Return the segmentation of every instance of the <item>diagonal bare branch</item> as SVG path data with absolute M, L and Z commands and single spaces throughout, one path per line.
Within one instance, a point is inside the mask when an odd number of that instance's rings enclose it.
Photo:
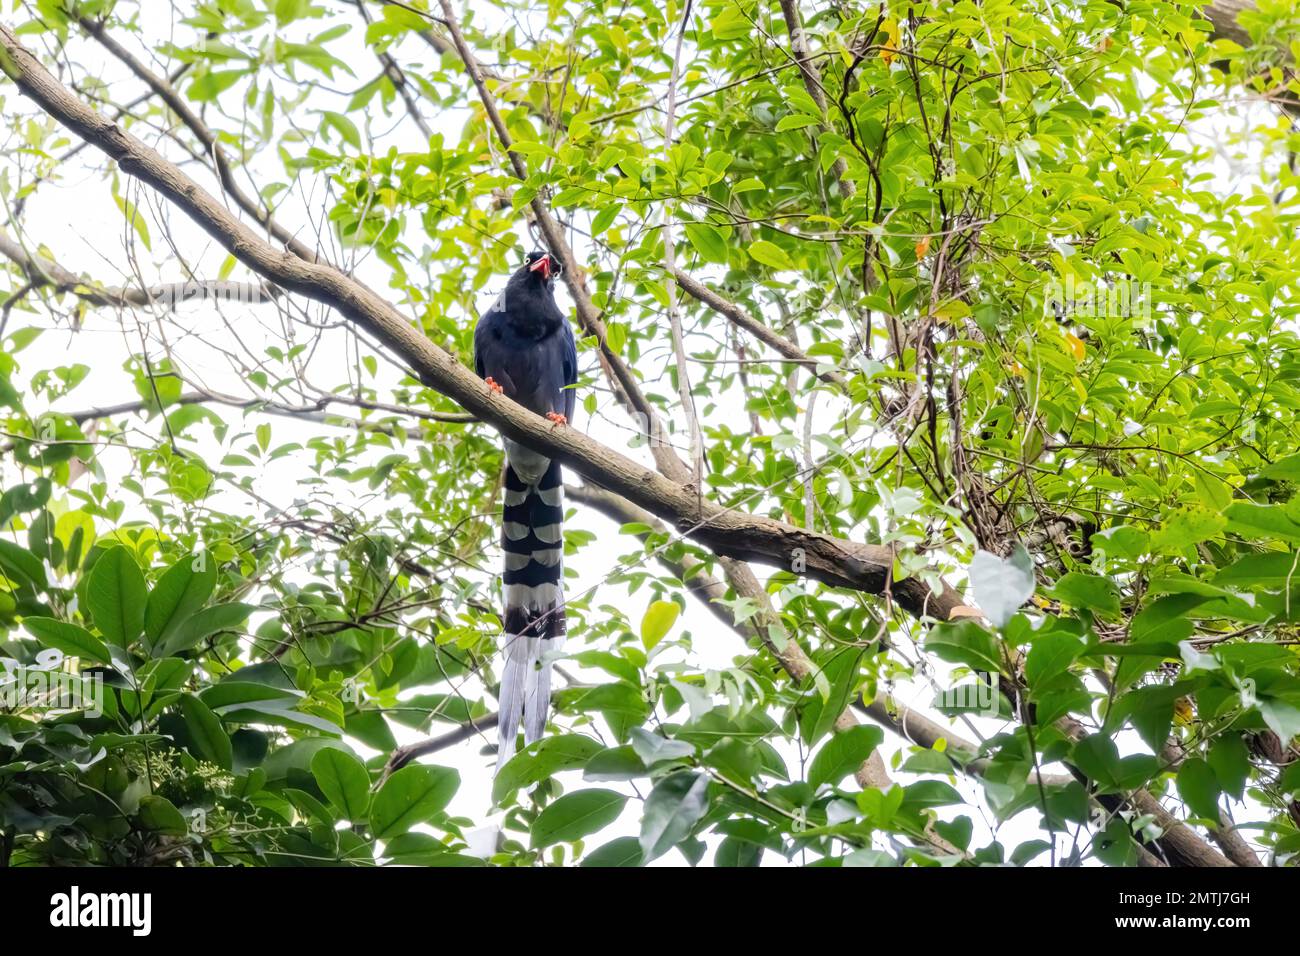
M 31 253 L 0 228 L 0 253 L 20 268 L 33 288 L 50 287 L 60 292 L 69 292 L 94 305 L 123 308 L 158 306 L 169 308 L 200 297 L 254 304 L 269 302 L 282 293 L 275 286 L 226 280 L 198 280 L 164 283 L 146 288 L 123 286 L 108 287 L 78 276 L 47 257 Z

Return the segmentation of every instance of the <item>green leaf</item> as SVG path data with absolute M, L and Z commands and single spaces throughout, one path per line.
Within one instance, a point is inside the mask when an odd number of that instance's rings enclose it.
M 197 102 L 209 102 L 214 101 L 224 92 L 229 89 L 242 78 L 247 77 L 249 73 L 248 69 L 237 68 L 224 70 L 208 70 L 191 83 L 187 91 L 188 98 Z
M 335 722 L 315 714 L 307 713 L 296 708 L 296 704 L 289 700 L 267 700 L 214 708 L 223 719 L 234 722 L 262 723 L 293 728 L 306 728 L 330 735 L 339 736 L 343 729 Z M 361 735 L 353 732 L 353 728 L 348 726 L 349 733 L 361 740 Z
M 1073 607 L 1099 611 L 1108 615 L 1119 615 L 1120 606 L 1118 589 L 1110 579 L 1099 576 L 1075 572 L 1070 572 L 1059 579 L 1052 591 L 1052 596 L 1058 600 Z
M 652 650 L 670 631 L 680 612 L 680 605 L 675 602 L 658 600 L 651 603 L 642 619 L 640 631 L 642 643 L 647 650 Z
M 659 781 L 645 800 L 640 838 L 640 843 L 646 862 L 659 857 L 688 837 L 693 827 L 704 815 L 708 807 L 708 778 L 705 774 L 686 771 L 671 773 Z
M 757 240 L 749 246 L 748 251 L 750 255 L 754 260 L 779 271 L 787 271 L 796 268 L 786 252 L 782 248 L 767 240 Z
M 1151 545 L 1153 549 L 1170 553 L 1177 553 L 1190 546 L 1219 535 L 1228 523 L 1224 516 L 1204 508 L 1192 508 L 1178 511 L 1167 517 L 1160 527 L 1151 537 Z
M 232 603 L 212 606 L 191 616 L 176 627 L 167 638 L 155 647 L 154 655 L 158 657 L 173 656 L 194 646 L 211 635 L 220 631 L 240 628 L 256 607 L 247 604 Z
M 838 717 L 851 702 L 859 684 L 861 663 L 864 653 L 862 648 L 836 648 L 821 664 L 821 670 L 814 675 L 814 691 L 807 694 L 799 716 L 800 733 L 807 745 L 811 747 L 829 733 Z
M 1034 638 L 1025 662 L 1025 676 L 1031 688 L 1036 690 L 1047 686 L 1054 678 L 1067 671 L 1069 667 L 1084 649 L 1084 643 L 1078 638 L 1069 634 L 1055 632 L 1041 635 Z
M 616 218 L 622 207 L 615 203 L 607 206 L 600 210 L 592 220 L 591 230 L 593 238 L 603 235 Z
M 942 781 L 934 780 L 923 780 L 905 787 L 902 806 L 913 810 L 917 810 L 963 803 L 962 796 L 952 786 Z
M 1279 589 L 1285 587 L 1290 580 L 1300 581 L 1300 555 L 1289 550 L 1251 553 L 1242 556 L 1216 573 L 1212 579 L 1214 584 L 1221 587 L 1262 588 Z
M 492 797 L 494 803 L 500 804 L 509 794 L 547 779 L 559 771 L 584 765 L 594 755 L 605 749 L 600 742 L 582 735 L 569 734 L 545 738 L 516 753 L 498 772 L 493 782 Z
M 199 695 L 205 703 L 216 711 L 222 708 L 254 702 L 269 701 L 297 701 L 301 695 L 287 689 L 254 681 L 240 679 L 242 671 L 202 690 Z
M 783 132 L 789 130 L 800 129 L 815 125 L 820 122 L 820 118 L 806 114 L 792 113 L 781 118 L 777 123 L 775 128 L 777 132 Z
M 843 858 L 842 867 L 854 867 L 886 868 L 897 866 L 899 862 L 883 851 L 867 848 L 862 848 L 849 853 Z
M 883 741 L 883 734 L 879 727 L 858 725 L 832 735 L 813 758 L 808 772 L 807 783 L 815 789 L 826 783 L 834 787 L 847 775 L 856 771 Z
M 311 762 L 312 773 L 321 791 L 335 808 L 349 821 L 360 822 L 367 820 L 370 805 L 370 777 L 365 767 L 358 759 L 343 751 L 332 749 L 324 749 L 315 754 Z
M 728 247 L 726 239 L 718 228 L 708 223 L 694 222 L 685 224 L 684 231 L 691 244 L 705 261 L 720 264 L 726 264 L 728 260 Z
M 33 591 L 44 591 L 48 586 L 42 561 L 26 549 L 4 538 L 0 538 L 0 570 L 16 584 Z
M 459 787 L 459 774 L 454 769 L 421 765 L 408 765 L 391 775 L 375 796 L 370 811 L 370 829 L 376 839 L 388 840 L 433 817 L 445 808 Z
M 1214 741 L 1207 755 L 1207 760 L 1222 790 L 1238 800 L 1242 798 L 1251 767 L 1249 751 L 1240 734 L 1228 731 Z
M 223 727 L 221 721 L 203 701 L 191 694 L 183 694 L 180 698 L 180 707 L 190 738 L 202 759 L 226 770 L 233 769 L 233 753 L 230 739 Z
M 151 643 L 155 645 L 205 604 L 215 588 L 217 577 L 216 563 L 208 554 L 193 556 L 183 556 L 164 572 L 152 589 L 146 605 L 144 627 Z
M 360 132 L 355 123 L 345 115 L 334 111 L 322 111 L 323 126 L 335 129 L 346 143 L 359 151 L 362 145 Z
M 149 794 L 140 799 L 137 815 L 141 824 L 145 829 L 171 836 L 186 836 L 189 831 L 185 818 L 172 802 L 161 796 Z
M 1126 714 L 1141 738 L 1153 752 L 1159 752 L 1165 746 L 1172 722 L 1175 701 L 1181 696 L 1179 689 L 1164 685 L 1153 685 L 1134 690 L 1125 695 L 1115 709 L 1115 719 L 1122 719 Z
M 147 250 L 151 250 L 151 240 L 146 220 L 132 203 L 120 195 L 113 195 L 118 207 L 126 218 Z
M 22 625 L 45 646 L 57 649 L 67 655 L 102 664 L 111 664 L 112 660 L 107 646 L 100 640 L 80 626 L 46 617 L 25 617 Z
M 1281 458 L 1264 467 L 1260 472 L 1261 476 L 1277 480 L 1300 484 L 1300 453 L 1295 453 Z
M 926 650 L 951 663 L 964 664 L 977 671 L 988 673 L 997 673 L 1001 671 L 1000 654 L 996 637 L 969 618 L 955 622 L 946 622 L 933 626 L 926 636 L 924 644 Z
M 585 856 L 579 866 L 586 867 L 637 867 L 641 865 L 643 856 L 638 839 L 634 837 L 619 837 L 603 845 Z
M 1150 536 L 1145 530 L 1129 525 L 1118 525 L 1092 535 L 1094 547 L 1113 557 L 1132 560 L 1136 560 L 1149 549 Z
M 638 727 L 631 729 L 629 734 L 632 748 L 645 766 L 649 767 L 662 762 L 685 759 L 694 755 L 696 749 L 694 745 L 684 740 L 671 740 Z
M 1285 742 L 1289 742 L 1293 737 L 1300 736 L 1300 708 L 1278 698 L 1261 698 L 1257 705 L 1261 715 L 1268 727 Z
M 1211 767 L 1205 760 L 1195 757 L 1184 759 L 1177 776 L 1177 787 L 1179 794 L 1194 814 L 1217 823 L 1219 819 L 1218 799 L 1220 794 L 1219 784 Z
M 455 853 L 445 844 L 431 834 L 419 832 L 410 832 L 396 837 L 387 843 L 384 849 L 384 856 L 396 864 L 404 866 L 424 866 L 433 867 L 456 866 L 479 866 L 484 865 L 481 861 Z
M 310 767 L 312 761 L 319 750 L 332 748 L 351 752 L 350 748 L 341 741 L 325 737 L 308 737 L 293 742 L 274 751 L 266 759 L 262 768 L 265 772 L 267 789 L 275 790 L 290 787 L 309 790 L 316 786 Z
M 1291 519 L 1282 505 L 1261 505 L 1238 501 L 1230 505 L 1223 513 L 1228 519 L 1227 529 L 1249 538 L 1266 538 L 1300 544 L 1300 523 Z
M 531 845 L 537 849 L 557 843 L 576 841 L 609 825 L 620 815 L 627 799 L 624 795 L 609 790 L 593 789 L 566 794 L 542 810 L 531 827 Z
M 1135 754 L 1121 758 L 1116 745 L 1110 737 L 1099 733 L 1089 736 L 1077 742 L 1073 749 L 1072 760 L 1081 771 L 1104 790 L 1125 790 L 1141 786 L 1160 771 L 1159 761 L 1154 756 Z
M 584 766 L 583 779 L 591 782 L 619 780 L 628 780 L 648 775 L 648 769 L 638 756 L 632 746 L 625 745 L 606 749 L 595 755 Z
M 95 563 L 89 575 L 86 593 L 88 606 L 93 622 L 108 642 L 126 648 L 139 637 L 143 629 L 147 594 L 147 587 L 144 577 L 130 552 L 125 547 L 113 547 L 103 553 Z

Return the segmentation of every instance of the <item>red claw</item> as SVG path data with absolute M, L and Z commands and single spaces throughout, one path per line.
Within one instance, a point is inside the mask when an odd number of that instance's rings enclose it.
M 564 414 L 556 412 L 548 412 L 545 417 L 552 422 L 555 426 L 568 425 L 567 418 Z
M 503 393 L 503 389 L 501 385 L 495 381 L 493 377 L 489 376 L 484 379 L 485 383 L 490 390 L 497 393 Z

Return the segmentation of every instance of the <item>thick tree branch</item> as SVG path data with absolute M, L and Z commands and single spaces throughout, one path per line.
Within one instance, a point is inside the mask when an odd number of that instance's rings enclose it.
M 1152 816 L 1162 832 L 1155 842 L 1171 864 L 1183 866 L 1225 867 L 1234 865 L 1186 824 L 1172 815 L 1146 789 L 1132 792 L 1126 799 L 1138 813 Z M 944 740 L 948 749 L 955 748 L 971 753 L 979 752 L 977 745 L 964 739 L 947 728 L 915 712 L 910 712 L 886 698 L 878 698 L 869 704 L 859 705 L 874 719 L 886 726 L 895 727 L 898 732 L 919 745 L 931 748 L 940 740 Z M 981 777 L 988 768 L 988 761 L 979 759 L 962 766 L 965 772 Z M 1112 796 L 1097 799 L 1109 809 L 1122 805 Z M 1059 785 L 1070 778 L 1044 778 L 1043 785 Z

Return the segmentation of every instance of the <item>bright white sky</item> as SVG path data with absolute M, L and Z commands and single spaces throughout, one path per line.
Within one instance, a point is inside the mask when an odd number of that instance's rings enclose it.
M 19 356 L 24 378 L 41 369 L 82 361 L 94 372 L 57 406 L 64 412 L 132 400 L 137 396 L 123 364 L 147 334 L 154 357 L 164 336 L 189 379 L 215 391 L 251 396 L 245 375 L 211 347 L 236 348 L 225 323 L 238 330 L 250 365 L 266 345 L 283 345 L 287 323 L 273 306 L 208 305 L 187 305 L 172 315 L 91 310 L 80 329 L 72 332 L 67 315 L 14 313 L 10 329 L 35 324 L 49 330 Z M 45 244 L 64 266 L 106 285 L 129 284 L 137 270 L 147 283 L 185 279 L 167 245 L 167 233 L 198 276 L 215 276 L 226 256 L 202 231 L 147 190 L 123 180 L 122 192 L 148 214 L 153 253 L 135 241 L 112 197 L 99 155 L 87 149 L 30 199 L 21 222 L 28 245 Z M 692 599 L 672 636 L 688 630 L 693 638 L 689 654 L 665 641 L 662 660 L 686 660 L 695 668 L 727 669 L 746 651 L 734 635 Z M 607 520 L 579 506 L 570 526 L 591 530 L 597 537 L 567 563 L 577 574 L 568 587 L 581 590 L 600 584 L 630 545 Z M 451 810 L 481 820 L 489 809 L 492 760 L 470 742 L 427 759 L 459 769 L 463 781 Z M 281 202 L 277 217 L 309 242 L 317 234 L 330 238 L 323 216 L 333 202 L 323 181 L 302 178 Z M 1192 130 L 1194 138 L 1221 147 L 1214 165 L 1221 182 L 1246 192 L 1258 180 L 1260 153 L 1234 146 L 1224 126 Z M 109 97 L 119 103 L 136 98 L 142 87 L 96 44 L 71 41 L 72 79 L 95 75 L 111 82 Z M 208 436 L 198 447 L 215 464 L 232 447 L 246 449 L 255 426 L 265 421 L 273 426 L 272 446 L 309 439 L 325 426 L 250 413 L 243 438 L 220 448 L 205 427 L 193 429 L 190 436 Z M 348 379 L 354 358 L 352 336 L 345 330 L 329 331 L 310 363 L 310 381 L 325 389 Z M 257 495 L 281 508 L 291 507 L 310 456 L 299 453 L 266 464 L 257 484 Z M 998 826 L 989 812 L 947 807 L 944 816 L 970 812 L 976 825 L 973 847 L 983 845 L 994 833 L 1009 852 L 1022 841 L 1042 837 L 1034 810 Z M 373 152 L 422 149 L 422 136 L 395 103 L 393 116 L 382 116 L 376 99 L 368 115 Z M 334 51 L 355 68 L 356 78 L 337 75 L 330 85 L 349 93 L 378 73 L 379 63 L 363 44 L 360 25 Z M 628 448 L 627 424 L 615 418 L 587 421 L 579 403 L 577 426 L 612 447 L 649 458 Z M 15 122 L 3 134 L 0 166 L 11 187 L 30 175 L 30 161 L 10 151 L 22 137 L 22 126 Z M 426 110 L 427 121 L 453 141 L 459 138 L 467 113 L 438 107 Z M 621 605 L 636 622 L 649 598 L 643 593 L 628 596 L 622 586 L 603 585 L 600 602 Z M 712 396 L 718 407 L 712 420 L 729 422 L 738 432 L 747 429 L 740 394 Z M 920 681 L 895 687 L 896 698 L 941 720 L 929 707 L 935 688 Z M 150 45 L 169 36 L 180 46 L 192 45 L 192 30 L 161 18 L 146 23 Z M 640 803 L 631 800 L 618 823 L 597 835 L 589 849 L 614 837 L 638 832 Z M 386 266 L 362 255 L 352 263 L 359 277 L 379 291 L 387 288 Z M 263 505 L 226 487 L 214 493 L 214 507 L 264 513 Z M 407 70 L 429 65 L 429 49 L 412 37 L 395 52 Z M 111 484 L 131 471 L 130 457 L 119 448 L 99 458 Z M 253 166 L 243 180 L 263 184 L 285 178 L 273 154 Z M 6 114 L 30 114 L 31 106 L 8 83 L 0 88 Z M 360 500 L 355 489 L 339 484 L 337 505 L 374 511 L 385 503 Z M 174 145 L 137 124 L 133 132 L 174 159 L 181 155 Z M 310 102 L 326 109 L 341 109 L 347 99 L 318 90 Z M 950 781 L 979 807 L 980 785 L 959 777 Z M 837 418 L 832 399 L 820 396 L 817 427 Z M 479 291 L 480 306 L 486 309 L 504 284 L 505 276 Z M 141 43 L 119 30 L 116 37 L 148 62 L 151 55 Z M 213 178 L 191 160 L 184 169 L 214 192 Z M 11 461 L 0 463 L 5 488 L 19 478 Z M 318 20 L 290 27 L 293 37 L 321 30 Z M 976 718 L 975 725 L 985 737 L 999 732 L 999 723 Z M 230 131 L 238 129 L 238 120 L 209 115 L 210 122 Z M 157 435 L 158 422 L 131 421 L 141 434 Z M 886 733 L 885 758 L 900 750 L 901 740 Z M 408 230 L 407 242 L 417 250 L 428 243 L 416 230 Z M 218 414 L 234 424 L 243 413 L 222 407 Z M 243 86 L 236 86 L 222 101 L 238 105 Z M 396 382 L 396 373 L 381 362 L 380 380 Z M 420 735 L 394 724 L 401 743 Z M 123 515 L 123 521 L 151 519 L 143 509 Z M 658 863 L 675 866 L 684 862 L 675 850 Z M 320 129 L 303 131 L 326 149 L 340 146 L 319 140 Z M 570 789 L 582 785 L 576 773 L 560 777 Z M 317 320 L 339 321 L 313 305 Z M 1258 114 L 1232 122 L 1238 131 Z M 798 753 L 784 753 L 791 766 L 798 766 Z M 1062 835 L 1059 850 L 1068 853 L 1070 840 Z M 971 728 L 958 725 L 957 733 L 970 739 Z M 19 232 L 14 222 L 5 222 L 11 237 Z M 338 262 L 338 249 L 328 248 L 326 256 Z M 231 278 L 250 278 L 240 266 Z M 765 865 L 783 862 L 767 852 Z M 490 476 L 465 476 L 468 481 L 488 481 Z M 899 783 L 910 782 L 910 775 L 894 774 Z M 480 5 L 477 17 L 495 15 Z M 435 736 L 451 727 L 434 724 Z M 673 393 L 665 377 L 659 390 Z

